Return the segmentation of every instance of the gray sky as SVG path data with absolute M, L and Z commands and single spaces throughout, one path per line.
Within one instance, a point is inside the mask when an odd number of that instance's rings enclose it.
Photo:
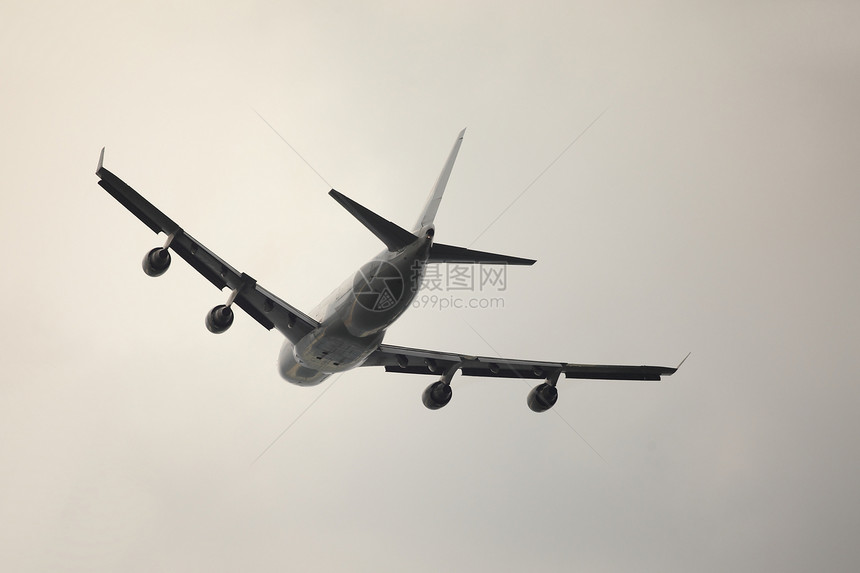
M 859 559 L 858 375 L 860 151 L 860 8 L 853 2 L 657 2 L 525 3 L 316 3 L 154 2 L 131 8 L 112 3 L 6 2 L 0 10 L 0 154 L 3 164 L 0 257 L 4 262 L 0 413 L 0 558 L 8 571 L 381 571 L 522 571 L 758 571 L 856 570 Z M 693 350 L 682 370 L 662 383 L 562 381 L 556 414 L 535 415 L 524 405 L 528 387 L 520 381 L 454 380 L 454 401 L 438 413 L 424 410 L 419 394 L 431 379 L 360 370 L 310 390 L 287 385 L 274 368 L 280 339 L 242 314 L 228 334 L 213 337 L 203 326 L 204 313 L 225 298 L 180 260 L 158 281 L 141 273 L 140 258 L 161 241 L 95 184 L 98 150 L 106 144 L 106 165 L 229 262 L 296 306 L 307 310 L 382 246 L 326 195 L 327 187 L 255 114 L 256 109 L 337 189 L 404 226 L 414 221 L 459 129 L 469 128 L 436 222 L 440 242 L 468 245 L 592 120 L 607 111 L 473 246 L 539 259 L 534 267 L 509 270 L 503 310 L 412 310 L 388 333 L 388 343 L 547 360 L 672 365 Z M 255 465 L 250 462 L 322 392 L 323 396 Z

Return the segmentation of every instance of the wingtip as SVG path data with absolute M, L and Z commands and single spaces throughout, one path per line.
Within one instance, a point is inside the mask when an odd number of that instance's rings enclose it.
M 692 353 L 693 352 L 689 352 L 684 358 L 678 365 L 676 368 L 676 370 L 680 369 L 680 368 L 683 364 L 689 357 Z
M 100 155 L 96 172 L 97 175 L 102 169 L 105 150 L 105 146 L 104 148 L 103 146 L 100 152 Z

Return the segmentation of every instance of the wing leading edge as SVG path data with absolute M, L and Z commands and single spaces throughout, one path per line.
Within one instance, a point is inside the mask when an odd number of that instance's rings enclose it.
M 168 246 L 220 290 L 227 287 L 236 292 L 234 302 L 259 323 L 269 330 L 275 328 L 295 343 L 320 324 L 257 284 L 255 280 L 245 273 L 241 273 L 184 231 L 181 227 L 113 173 L 103 167 L 104 149 L 102 149 L 96 174 L 101 179 L 97 183 L 154 232 L 164 232 L 168 237 Z

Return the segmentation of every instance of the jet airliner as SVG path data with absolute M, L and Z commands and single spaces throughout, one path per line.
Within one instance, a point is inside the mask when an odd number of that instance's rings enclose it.
M 677 368 L 653 366 L 595 365 L 485 357 L 383 344 L 386 329 L 410 306 L 418 292 L 427 263 L 468 263 L 532 265 L 535 260 L 475 250 L 436 242 L 434 221 L 464 136 L 465 129 L 458 136 L 420 216 L 411 230 L 404 229 L 333 189 L 328 194 L 382 241 L 386 248 L 347 279 L 307 315 L 259 285 L 255 279 L 229 265 L 104 166 L 104 148 L 97 167 L 98 184 L 154 232 L 167 235 L 164 244 L 147 252 L 142 263 L 145 274 L 154 277 L 164 274 L 171 262 L 170 250 L 182 258 L 220 290 L 230 289 L 226 302 L 211 309 L 204 318 L 207 329 L 213 333 L 224 333 L 234 321 L 234 304 L 267 329 L 276 329 L 285 337 L 278 359 L 279 374 L 288 382 L 301 386 L 315 386 L 333 374 L 359 367 L 384 367 L 386 372 L 439 376 L 422 394 L 423 404 L 432 411 L 448 405 L 452 396 L 451 382 L 455 374 L 496 378 L 517 378 L 540 381 L 527 396 L 528 407 L 537 413 L 549 410 L 558 400 L 557 384 L 562 373 L 566 378 L 614 380 L 658 380 L 675 372 Z

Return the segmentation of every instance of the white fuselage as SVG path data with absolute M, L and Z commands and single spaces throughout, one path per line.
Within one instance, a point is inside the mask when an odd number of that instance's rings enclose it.
M 304 386 L 318 385 L 332 374 L 360 366 L 380 345 L 387 329 L 411 304 L 418 291 L 432 240 L 433 226 L 429 225 L 417 233 L 419 239 L 397 252 L 384 251 L 360 268 L 358 272 L 348 278 L 313 310 L 311 315 L 320 322 L 319 326 L 295 343 L 285 339 L 279 355 L 279 370 L 282 377 L 292 383 Z

